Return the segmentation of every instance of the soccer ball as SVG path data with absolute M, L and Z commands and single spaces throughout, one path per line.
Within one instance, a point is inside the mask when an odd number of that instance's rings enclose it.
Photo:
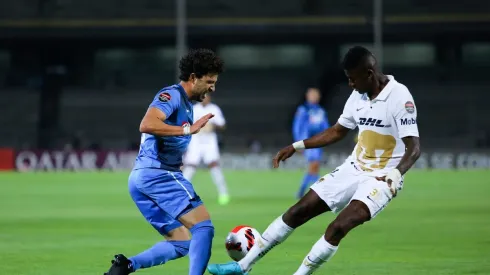
M 255 243 L 255 240 L 260 237 L 260 233 L 256 229 L 245 225 L 241 225 L 234 228 L 227 236 L 225 244 L 228 255 L 235 261 L 240 261 L 248 253 Z

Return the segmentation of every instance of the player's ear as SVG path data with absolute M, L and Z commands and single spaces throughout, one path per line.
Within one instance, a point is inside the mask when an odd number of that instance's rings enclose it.
M 374 72 L 372 69 L 368 69 L 368 80 L 372 81 L 373 80 Z
M 189 77 L 189 82 L 192 82 L 194 85 L 197 78 L 195 74 L 196 73 L 191 73 Z

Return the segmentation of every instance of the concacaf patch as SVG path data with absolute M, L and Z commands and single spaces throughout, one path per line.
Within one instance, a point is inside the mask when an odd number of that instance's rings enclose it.
M 415 109 L 415 106 L 413 102 L 409 101 L 408 100 L 405 104 L 405 108 L 407 112 L 411 114 L 414 113 Z
M 165 93 L 161 93 L 159 96 L 159 100 L 162 102 L 167 102 L 171 100 L 171 95 L 168 93 L 164 92 Z

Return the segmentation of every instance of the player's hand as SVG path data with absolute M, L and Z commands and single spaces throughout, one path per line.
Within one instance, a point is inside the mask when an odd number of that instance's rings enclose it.
M 209 121 L 210 119 L 214 117 L 214 114 L 208 113 L 195 122 L 194 123 L 190 128 L 190 132 L 191 134 L 195 134 L 199 132 Z
M 289 158 L 296 152 L 295 148 L 291 145 L 290 145 L 286 147 L 285 147 L 279 151 L 273 159 L 273 166 L 274 168 L 278 168 L 281 161 L 284 161 Z
M 377 180 L 381 181 L 385 181 L 388 185 L 393 196 L 394 198 L 397 194 L 397 191 L 401 189 L 402 177 L 402 176 L 398 169 L 392 169 L 388 174 L 388 175 L 381 177 L 376 177 Z

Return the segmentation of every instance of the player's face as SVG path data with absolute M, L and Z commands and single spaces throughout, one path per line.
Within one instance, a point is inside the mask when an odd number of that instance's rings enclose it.
M 347 77 L 349 82 L 349 86 L 353 89 L 357 90 L 358 92 L 362 94 L 372 92 L 373 88 L 373 84 L 374 72 L 370 69 L 365 70 L 367 69 L 360 67 L 362 68 L 358 68 L 351 70 L 345 70 L 345 73 Z
M 205 99 L 206 95 L 206 94 L 211 93 L 215 91 L 215 87 L 218 77 L 218 75 L 214 74 L 207 74 L 200 78 L 195 77 L 194 73 L 192 76 L 191 74 L 191 78 L 193 85 L 192 92 L 193 96 L 192 100 L 195 100 L 201 102 Z
M 318 89 L 314 88 L 309 88 L 307 92 L 306 97 L 307 102 L 311 103 L 312 104 L 318 104 L 320 100 L 320 93 Z

